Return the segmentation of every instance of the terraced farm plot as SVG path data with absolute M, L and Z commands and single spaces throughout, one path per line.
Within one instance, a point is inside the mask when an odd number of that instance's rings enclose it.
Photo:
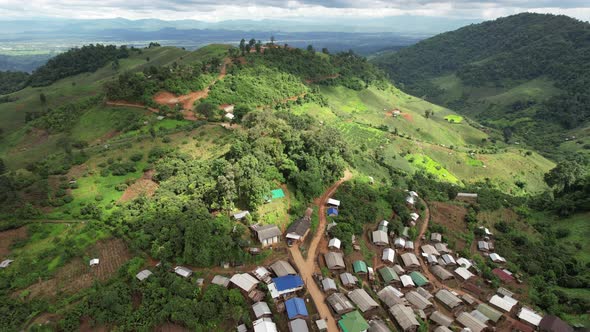
M 428 173 L 437 176 L 440 180 L 458 184 L 460 183 L 460 180 L 451 173 L 441 165 L 437 162 L 428 156 L 419 154 L 408 154 L 405 158 L 413 165 L 420 169 L 424 170 Z
M 462 122 L 463 121 L 463 117 L 459 115 L 448 115 L 443 118 L 446 120 L 450 123 L 458 124 Z

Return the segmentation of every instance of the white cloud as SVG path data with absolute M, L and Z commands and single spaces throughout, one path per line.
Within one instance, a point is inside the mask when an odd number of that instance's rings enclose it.
M 4 18 L 17 18 L 47 16 L 69 18 L 109 18 L 122 17 L 131 19 L 154 18 L 168 20 L 191 19 L 207 21 L 217 21 L 235 19 L 292 18 L 359 17 L 381 17 L 401 15 L 441 16 L 467 18 L 482 18 L 489 19 L 525 11 L 544 13 L 564 14 L 584 20 L 590 20 L 590 0 L 539 0 L 535 1 L 521 0 L 500 0 L 496 1 L 482 0 L 475 1 L 461 0 L 450 1 L 440 0 L 369 0 L 365 1 L 345 0 L 177 0 L 169 1 L 155 0 L 0 0 L 0 10 Z

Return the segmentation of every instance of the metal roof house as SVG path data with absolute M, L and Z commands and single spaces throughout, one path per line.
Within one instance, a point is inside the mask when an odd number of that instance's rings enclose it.
M 454 271 L 456 275 L 457 275 L 463 280 L 467 280 L 475 276 L 473 274 L 468 270 L 464 267 L 459 267 Z
M 270 265 L 270 267 L 277 276 L 280 277 L 288 275 L 293 275 L 297 274 L 294 268 L 287 261 L 281 260 L 279 260 L 274 263 Z
M 272 279 L 272 283 L 280 295 L 292 293 L 300 290 L 304 288 L 304 283 L 300 276 L 296 275 L 288 275 L 286 276 L 278 277 Z
M 412 332 L 417 330 L 420 325 L 416 319 L 415 315 L 412 309 L 403 305 L 399 304 L 391 307 L 389 311 L 394 318 L 397 323 L 401 328 L 402 331 L 407 332 Z
M 372 232 L 372 238 L 373 244 L 380 246 L 384 246 L 389 244 L 389 240 L 386 232 L 381 230 L 377 230 Z
M 347 295 L 353 303 L 355 303 L 358 307 L 363 313 L 368 311 L 379 307 L 379 304 L 363 289 L 355 289 L 348 293 Z
M 538 314 L 534 311 L 533 310 L 523 306 L 517 316 L 520 320 L 525 322 L 533 326 L 538 327 L 543 317 Z
M 192 274 L 193 273 L 192 270 L 182 266 L 177 266 L 174 268 L 174 272 L 179 275 L 185 278 L 189 278 Z
M 513 282 L 515 280 L 514 276 L 510 273 L 507 272 L 507 270 L 499 268 L 496 268 L 492 270 L 492 273 L 498 277 L 498 278 L 507 283 Z
M 298 241 L 302 241 L 309 232 L 311 225 L 311 219 L 307 217 L 303 217 L 298 219 L 290 225 L 287 229 L 286 234 L 286 238 Z
M 415 268 L 420 266 L 420 264 L 416 256 L 412 253 L 405 253 L 401 255 L 401 256 L 403 263 L 406 268 Z
M 469 313 L 465 312 L 463 312 L 457 317 L 457 321 L 464 326 L 468 328 L 473 332 L 480 332 L 486 329 L 487 325 L 483 323 Z
M 409 250 L 414 250 L 414 242 L 412 241 L 407 240 L 405 244 L 404 249 Z
M 465 269 L 469 269 L 473 265 L 471 261 L 463 257 L 461 257 L 456 260 L 457 264 L 458 265 L 465 268 Z
M 388 308 L 394 305 L 399 304 L 407 304 L 407 301 L 403 298 L 404 294 L 397 289 L 391 286 L 387 286 L 377 293 L 379 298 Z
M 399 264 L 397 264 L 393 266 L 394 271 L 398 274 L 398 275 L 403 274 L 406 272 Z
M 382 261 L 388 263 L 392 263 L 392 265 L 395 261 L 395 250 L 391 248 L 387 248 L 383 249 L 382 257 Z
M 243 273 L 241 274 L 237 274 L 233 275 L 230 279 L 230 282 L 247 293 L 248 293 L 255 289 L 259 281 L 247 273 Z
M 427 278 L 421 273 L 416 271 L 414 271 L 410 273 L 410 276 L 415 285 L 419 286 L 420 287 L 429 284 L 429 282 Z
M 413 222 L 414 220 L 414 222 L 418 220 L 420 216 L 417 213 L 413 212 L 411 214 L 410 212 L 410 217 Z
M 330 206 L 339 207 L 341 203 L 339 200 L 334 200 L 336 199 L 329 198 L 327 201 L 327 205 Z
M 399 277 L 402 284 L 402 287 L 406 288 L 407 287 L 415 287 L 415 285 L 412 279 L 409 275 L 403 275 Z
M 394 246 L 401 249 L 405 247 L 405 242 L 407 241 L 403 238 L 401 237 L 399 237 L 394 240 Z
M 406 293 L 405 297 L 408 302 L 415 308 L 420 310 L 424 310 L 428 308 L 433 306 L 433 303 L 415 291 L 411 291 L 407 293 Z
M 448 308 L 452 310 L 456 309 L 457 308 L 463 304 L 462 300 L 458 297 L 446 289 L 441 289 L 435 294 L 435 298 L 443 304 Z
M 340 278 L 343 285 L 343 286 L 348 287 L 352 287 L 357 285 L 358 279 L 353 275 L 350 273 L 346 272 L 341 274 L 340 273 Z
M 258 240 L 262 245 L 262 247 L 266 247 L 280 242 L 280 239 L 282 234 L 279 228 L 275 225 L 265 225 L 263 226 L 256 226 L 251 228 L 257 233 Z
M 378 271 L 382 278 L 384 282 L 388 284 L 394 282 L 400 282 L 400 279 L 398 275 L 394 270 L 394 269 L 388 266 L 379 269 Z
M 518 302 L 518 301 L 508 296 L 504 296 L 502 297 L 498 295 L 493 295 L 489 302 L 489 303 L 498 308 L 506 312 L 510 312 L 513 308 Z
M 230 280 L 230 279 L 224 276 L 219 275 L 215 275 L 211 283 L 214 284 L 222 286 L 227 288 L 229 286 Z
M 434 246 L 436 250 L 440 253 L 448 253 L 451 251 L 448 249 L 448 245 L 445 243 L 435 243 Z
M 391 332 L 386 323 L 379 319 L 373 319 L 369 321 L 370 328 L 369 326 L 368 332 Z
M 477 245 L 478 246 L 478 250 L 486 252 L 490 250 L 490 248 L 488 242 L 480 240 Z
M 442 235 L 439 233 L 434 232 L 436 233 L 431 233 L 430 240 L 433 242 L 441 242 L 442 240 Z
M 446 270 L 446 269 L 439 265 L 434 265 L 436 266 L 432 266 L 431 270 L 433 274 L 434 274 L 441 280 L 448 280 L 453 278 L 453 274 Z
M 454 320 L 450 317 L 444 314 L 439 311 L 435 311 L 430 315 L 429 319 L 439 325 L 442 326 L 448 327 L 452 324 Z
M 252 308 L 254 313 L 257 319 L 264 316 L 271 316 L 272 314 L 271 310 L 266 302 L 258 302 L 254 304 L 253 303 Z
M 489 256 L 492 261 L 498 263 L 505 263 L 506 261 L 505 259 L 496 253 L 491 253 Z
M 89 261 L 89 266 L 92 266 L 90 267 L 94 266 L 99 265 L 100 260 L 98 258 L 94 258 Z
M 246 216 L 250 214 L 249 211 L 240 211 L 235 213 L 231 216 L 236 220 L 241 220 L 245 218 Z
M 440 254 L 435 248 L 435 247 L 429 244 L 425 244 L 427 245 L 422 245 L 421 248 L 422 252 L 426 254 L 431 255 L 439 256 Z
M 477 311 L 481 312 L 488 319 L 495 323 L 499 321 L 500 320 L 502 316 L 501 312 L 484 303 L 482 303 L 477 306 Z
M 294 297 L 296 298 L 291 298 L 285 301 L 285 305 L 289 319 L 303 318 L 307 318 L 308 314 L 308 313 L 307 309 L 305 305 L 305 301 L 301 298 L 300 298 Z
M 334 238 L 330 239 L 328 246 L 329 249 L 340 249 L 341 247 L 341 241 L 337 238 Z
M 265 317 L 255 320 L 253 323 L 254 332 L 276 332 L 278 331 L 275 323 L 269 318 Z
M 324 254 L 324 258 L 326 262 L 326 265 L 328 269 L 333 270 L 344 269 L 345 267 L 344 259 L 343 258 L 343 254 L 340 252 L 329 252 Z
M 329 278 L 326 278 L 322 279 L 322 288 L 324 292 L 337 291 L 338 288 L 337 287 L 336 283 L 333 279 Z
M 441 257 L 443 260 L 445 264 L 443 265 L 456 265 L 456 262 L 452 255 L 447 254 L 443 254 Z
M 353 269 L 355 273 L 364 273 L 364 274 L 368 273 L 367 265 L 364 261 L 360 260 L 358 260 L 353 262 Z
M 341 328 L 343 332 L 363 332 L 368 330 L 369 326 L 367 322 L 358 311 L 353 311 L 342 316 L 342 317 L 338 322 L 339 327 Z
M 335 312 L 340 315 L 353 311 L 355 308 L 353 304 L 344 294 L 340 293 L 335 293 L 327 297 L 327 301 Z
M 292 332 L 308 332 L 309 330 L 308 326 L 306 321 L 300 318 L 295 319 L 289 322 L 289 331 Z
M 257 278 L 257 279 L 266 283 L 267 284 L 268 284 L 272 281 L 271 278 L 271 273 L 265 267 L 259 266 L 251 273 Z
M 136 274 L 136 278 L 141 281 L 145 280 L 146 279 L 153 274 L 151 271 L 146 269 L 147 270 L 143 270 Z

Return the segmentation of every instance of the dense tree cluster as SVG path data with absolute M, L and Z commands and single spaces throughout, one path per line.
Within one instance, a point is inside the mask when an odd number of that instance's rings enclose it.
M 118 48 L 114 45 L 91 44 L 78 48 L 74 48 L 51 59 L 44 65 L 33 72 L 30 78 L 30 85 L 34 87 L 46 86 L 60 79 L 70 76 L 86 72 L 94 72 L 111 61 L 123 58 L 127 58 L 130 54 L 131 50 L 124 46 Z
M 379 57 L 375 61 L 409 92 L 446 105 L 476 117 L 487 125 L 507 128 L 524 137 L 542 151 L 549 152 L 563 139 L 557 135 L 548 142 L 547 138 L 550 133 L 564 133 L 564 129 L 576 128 L 585 124 L 590 118 L 590 24 L 565 16 L 546 15 L 525 13 L 469 26 L 433 37 L 406 49 Z M 549 78 L 562 92 L 546 101 L 521 99 L 508 106 L 491 104 L 464 90 L 463 95 L 451 101 L 445 92 L 432 83 L 431 79 L 455 73 L 464 85 L 473 87 L 510 88 L 536 78 Z M 529 121 L 518 121 L 527 116 Z
M 11 71 L 0 71 L 0 95 L 11 93 L 20 90 L 25 87 L 28 83 L 29 78 L 29 74 L 25 72 Z

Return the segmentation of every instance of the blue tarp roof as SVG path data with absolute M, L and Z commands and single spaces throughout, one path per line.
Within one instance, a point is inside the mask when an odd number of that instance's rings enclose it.
M 304 285 L 304 283 L 300 276 L 296 275 L 288 275 L 282 277 L 274 278 L 272 279 L 278 291 L 280 292 L 285 290 L 297 288 Z
M 286 309 L 288 314 L 288 318 L 291 319 L 295 318 L 299 316 L 303 316 L 307 317 L 308 315 L 304 300 L 301 298 L 291 298 L 285 302 Z
M 338 214 L 338 210 L 335 208 L 328 208 L 327 213 L 329 214 L 327 215 L 332 215 L 337 216 Z

